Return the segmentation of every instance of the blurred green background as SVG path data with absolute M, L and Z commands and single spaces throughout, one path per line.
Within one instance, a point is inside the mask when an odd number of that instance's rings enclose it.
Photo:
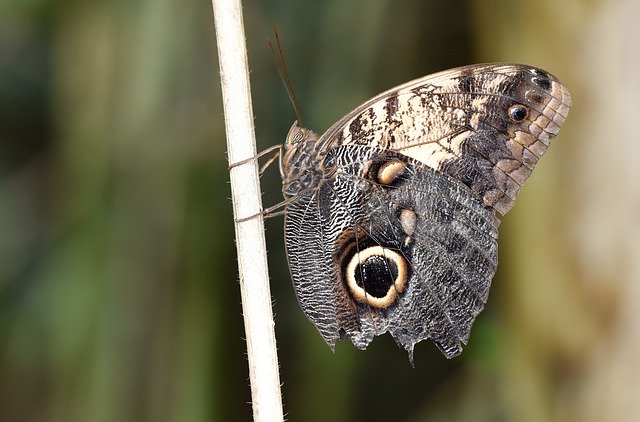
M 85 1 L 4 0 L 0 10 L 0 421 L 250 421 L 250 397 L 232 225 L 223 123 L 211 4 L 207 0 Z M 378 337 L 365 353 L 341 341 L 334 355 L 298 308 L 283 254 L 282 218 L 267 220 L 272 287 L 285 411 L 290 421 L 631 421 L 640 415 L 640 209 L 640 136 L 637 131 L 640 57 L 640 2 L 631 0 L 513 2 L 509 0 L 429 1 L 351 0 L 254 0 L 243 4 L 259 150 L 283 141 L 294 115 L 265 43 L 274 26 L 280 32 L 307 126 L 319 132 L 362 101 L 396 84 L 449 67 L 483 61 L 518 61 L 547 69 L 568 84 L 575 102 L 569 119 L 501 225 L 500 265 L 486 310 L 479 316 L 464 354 L 447 362 L 428 341 L 417 346 L 414 370 L 389 336 Z M 263 177 L 264 203 L 271 206 L 281 200 L 279 176 L 273 168 Z

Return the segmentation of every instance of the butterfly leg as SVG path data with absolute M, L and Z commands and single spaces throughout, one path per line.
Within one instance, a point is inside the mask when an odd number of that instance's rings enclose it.
M 291 197 L 281 202 L 263 210 L 260 212 L 250 216 L 234 220 L 239 223 L 247 221 L 260 216 L 264 218 L 269 218 L 281 215 L 285 213 L 287 205 L 297 200 L 297 197 Z
M 256 155 L 247 159 L 229 165 L 228 170 L 258 159 L 263 156 L 270 153 L 275 150 L 277 150 L 275 154 L 259 169 L 259 174 L 262 174 L 266 169 L 270 165 L 278 158 L 281 160 L 283 145 L 279 144 L 270 147 L 262 151 Z M 280 164 L 281 172 L 282 170 L 282 165 Z
M 259 170 L 259 174 L 263 174 L 266 169 L 277 159 L 279 159 L 279 164 L 282 160 L 282 148 L 279 148 L 274 155 L 272 155 L 270 159 L 262 166 L 261 166 Z M 278 168 L 282 169 L 282 165 L 280 164 Z

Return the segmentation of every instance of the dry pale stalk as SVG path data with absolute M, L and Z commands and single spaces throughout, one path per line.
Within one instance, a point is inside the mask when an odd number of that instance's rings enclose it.
M 283 421 L 283 416 L 275 337 L 269 285 L 263 220 L 261 216 L 235 224 L 242 301 L 252 396 L 254 421 Z M 229 162 L 236 163 L 255 156 L 256 152 L 246 48 L 240 0 L 212 0 L 222 87 Z M 246 164 L 231 168 L 230 176 L 234 216 L 238 219 L 260 213 L 261 204 L 257 162 L 250 159 Z

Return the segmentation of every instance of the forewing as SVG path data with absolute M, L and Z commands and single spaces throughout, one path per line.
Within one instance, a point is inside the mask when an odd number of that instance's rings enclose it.
M 483 200 L 484 204 L 504 214 L 512 207 L 518 191 L 567 117 L 571 99 L 566 87 L 556 78 L 543 70 L 518 64 L 485 64 L 457 68 L 418 79 L 385 92 L 364 103 L 335 124 L 319 139 L 320 144 L 327 150 L 342 144 L 362 145 L 399 152 L 466 184 Z

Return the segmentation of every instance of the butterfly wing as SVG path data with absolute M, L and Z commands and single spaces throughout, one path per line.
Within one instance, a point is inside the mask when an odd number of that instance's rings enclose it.
M 412 355 L 414 344 L 430 337 L 447 358 L 459 354 L 468 339 L 473 321 L 483 308 L 497 264 L 497 219 L 494 211 L 505 213 L 512 207 L 515 196 L 567 115 L 571 97 L 559 80 L 541 70 L 521 65 L 493 64 L 472 66 L 451 70 L 413 81 L 375 97 L 348 114 L 319 138 L 306 162 L 319 151 L 321 165 L 313 169 L 313 185 L 299 191 L 285 213 L 285 240 L 291 274 L 300 306 L 332 348 L 339 338 L 348 337 L 358 348 L 366 348 L 374 336 L 387 332 Z
M 356 347 L 364 350 L 374 337 L 388 331 L 412 356 L 414 344 L 430 337 L 447 358 L 459 354 L 468 338 L 473 321 L 483 308 L 497 264 L 497 220 L 491 211 L 463 185 L 415 160 L 397 153 L 358 145 L 344 145 L 333 149 L 328 157 L 341 171 L 321 184 L 317 190 L 308 190 L 287 209 L 285 238 L 294 287 L 303 310 L 332 348 L 340 337 L 349 337 Z
M 341 144 L 365 145 L 398 152 L 415 159 L 434 169 L 451 176 L 473 189 L 483 200 L 485 204 L 504 214 L 512 207 L 518 191 L 566 119 L 571 102 L 568 90 L 557 78 L 538 68 L 516 64 L 480 64 L 453 69 L 415 80 L 383 93 L 364 103 L 331 127 L 319 140 L 323 148 L 329 149 Z

